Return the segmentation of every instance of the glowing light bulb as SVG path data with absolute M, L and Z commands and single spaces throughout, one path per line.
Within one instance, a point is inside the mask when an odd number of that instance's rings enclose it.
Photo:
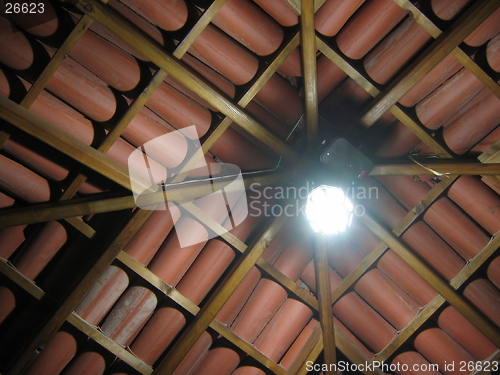
M 315 232 L 327 235 L 332 235 L 341 233 L 349 227 L 352 221 L 354 207 L 341 188 L 324 185 L 323 184 L 309 193 L 306 204 L 305 211 L 306 216 L 312 228 Z

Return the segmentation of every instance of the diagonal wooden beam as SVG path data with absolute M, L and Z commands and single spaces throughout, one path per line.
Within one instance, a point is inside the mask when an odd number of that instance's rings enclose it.
M 301 45 L 304 81 L 304 89 L 305 109 L 307 132 L 307 139 L 309 151 L 313 149 L 318 139 L 318 106 L 317 83 L 316 60 L 316 45 L 315 41 L 316 37 L 314 19 L 314 0 L 301 0 L 301 15 L 300 19 L 301 31 Z
M 372 96 L 375 97 L 381 93 L 370 81 L 370 80 L 352 66 L 348 61 L 319 38 L 318 37 L 316 42 L 319 50 L 328 58 L 341 69 L 367 92 Z M 407 113 L 399 103 L 397 103 L 390 108 L 390 112 L 416 135 L 439 156 L 450 158 L 451 155 L 447 149 L 431 135 L 431 133 L 420 124 L 418 123 L 410 116 Z
M 366 375 L 383 375 L 385 374 L 378 366 L 369 366 L 373 361 L 373 359 L 368 357 L 364 352 L 360 351 L 356 344 L 352 342 L 346 334 L 336 326 L 335 331 L 336 342 L 339 349 L 352 363 L 360 365 L 361 372 Z M 306 364 L 307 362 L 314 363 L 323 350 L 323 341 L 320 333 L 319 338 L 315 335 L 310 337 L 310 338 L 306 344 L 308 348 L 312 346 L 313 342 L 308 342 L 311 341 L 316 341 L 316 343 L 306 357 L 305 361 L 300 365 L 293 368 L 298 370 L 294 372 L 289 372 L 290 375 L 306 375 L 310 373 Z
M 369 108 L 362 116 L 360 122 L 366 127 L 370 127 L 403 96 L 452 51 L 478 26 L 497 9 L 500 4 L 497 0 L 476 0 L 466 12 L 461 16 L 444 32 L 412 63 L 387 86 L 375 99 L 369 106 Z
M 442 196 L 447 189 L 454 183 L 459 176 L 449 176 L 431 189 L 421 201 L 407 213 L 403 219 L 392 231 L 395 236 L 399 237 L 418 220 L 421 219 L 429 207 Z M 370 252 L 354 270 L 345 277 L 332 293 L 332 299 L 334 303 L 351 288 L 353 288 L 355 284 L 380 258 L 390 248 L 383 242 L 382 242 Z
M 198 315 L 200 310 L 198 306 L 183 295 L 176 289 L 167 284 L 142 264 L 137 261 L 124 252 L 121 252 L 116 259 L 135 274 L 145 281 L 151 286 L 194 316 Z M 254 346 L 246 341 L 236 334 L 224 324 L 215 319 L 210 323 L 210 327 L 238 348 L 255 359 L 261 364 L 275 373 L 284 375 L 285 371 L 282 367 L 265 355 Z
M 122 346 L 117 344 L 105 335 L 95 327 L 86 322 L 74 312 L 68 316 L 66 321 L 108 350 L 141 374 L 144 375 L 149 375 L 153 372 L 152 368 Z M 36 285 L 34 281 L 27 278 L 14 268 L 7 264 L 5 260 L 0 259 L 0 273 L 19 286 L 30 295 L 39 301 L 46 299 L 52 298 L 44 292 L 40 287 Z M 57 303 L 54 299 L 53 304 Z
M 369 174 L 373 176 L 396 175 L 500 175 L 500 163 L 465 162 L 461 160 L 446 160 L 418 159 L 412 162 L 393 163 L 381 164 L 376 164 L 373 169 Z
M 79 140 L 56 127 L 47 121 L 29 111 L 10 100 L 0 95 L 0 118 L 12 124 L 21 130 L 38 139 L 50 146 L 57 149 L 66 155 L 124 187 L 130 190 L 131 187 L 127 168 Z M 147 187 L 147 183 L 138 177 L 137 182 L 142 184 Z
M 391 232 L 398 237 L 406 231 L 413 223 L 421 218 L 429 207 L 448 189 L 459 176 L 451 176 L 442 181 L 431 189 L 421 201 L 411 210 L 407 214 L 399 224 Z M 380 258 L 390 248 L 382 241 L 376 248 L 372 250 L 352 272 L 348 274 L 332 292 L 332 303 L 334 303 L 344 295 L 349 289 L 353 288 L 355 284 Z M 321 338 L 316 338 L 317 342 L 311 343 L 315 348 Z M 314 361 L 316 358 L 314 357 L 308 359 Z M 354 362 L 358 364 L 363 362 Z M 344 354 L 345 352 L 341 350 Z
M 386 243 L 391 249 L 423 278 L 449 303 L 454 307 L 495 345 L 500 347 L 500 331 L 498 327 L 467 301 L 423 261 L 417 256 L 397 238 L 373 218 L 367 214 L 359 218 L 366 227 L 372 231 L 379 239 Z
M 37 223 L 86 215 L 130 209 L 137 206 L 133 196 L 128 194 L 120 193 L 102 193 L 87 197 L 75 198 L 70 200 L 37 204 L 19 208 L 9 208 L 0 210 L 0 228 L 8 227 L 17 225 Z M 217 180 L 210 185 L 202 184 L 180 184 L 168 187 L 168 199 L 180 203 L 191 201 L 206 195 L 207 187 L 217 190 L 223 188 L 227 192 L 232 190 L 226 185 L 233 178 Z M 263 176 L 248 177 L 244 179 L 247 189 L 254 183 L 264 186 L 280 184 L 289 177 L 285 174 L 274 174 Z M 153 206 L 166 201 L 164 193 L 160 191 L 139 197 L 141 207 Z
M 253 99 L 260 90 L 289 56 L 299 45 L 299 35 L 297 32 L 282 50 L 246 92 L 236 104 L 242 108 L 245 108 Z M 202 150 L 204 155 L 207 152 L 224 133 L 229 128 L 233 122 L 229 117 L 225 117 L 202 143 Z M 200 160 L 202 156 L 201 153 L 195 153 L 174 179 L 173 182 L 177 182 L 183 179 L 186 173 L 192 170 Z
M 283 216 L 275 218 L 271 224 L 258 239 L 255 244 L 244 253 L 230 270 L 223 282 L 211 296 L 182 334 L 168 353 L 155 370 L 154 374 L 160 374 L 165 375 L 173 373 L 182 360 L 208 327 L 244 278 L 254 266 L 272 240 L 284 224 L 287 218 Z
M 24 372 L 36 357 L 38 353 L 37 348 L 44 347 L 52 335 L 57 331 L 80 302 L 82 297 L 88 293 L 94 284 L 136 232 L 148 218 L 152 211 L 139 210 L 99 257 L 89 271 L 77 285 L 51 316 L 48 321 L 29 343 L 27 343 L 23 351 L 13 364 L 9 370 L 9 374 L 20 374 Z
M 500 98 L 500 85 L 494 80 L 468 55 L 459 47 L 454 49 L 451 53 L 457 60 L 459 62 L 467 69 L 492 92 L 498 97 Z M 418 24 L 424 28 L 434 39 L 438 38 L 442 33 L 442 31 L 419 9 L 409 0 L 392 0 L 396 3 L 410 14 Z
M 132 103 L 125 113 L 114 127 L 106 136 L 104 140 L 97 149 L 104 154 L 109 150 L 114 143 L 121 135 L 128 125 L 144 106 L 151 96 L 167 77 L 168 73 L 160 69 L 155 75 L 149 84 L 143 91 Z M 176 58 L 181 59 L 197 38 L 215 16 L 217 12 L 224 4 L 228 0 L 215 0 L 204 13 L 183 40 L 179 44 L 173 53 Z M 74 195 L 86 179 L 86 176 L 79 174 L 62 195 L 62 199 L 69 199 Z M 83 17 L 92 20 L 87 14 Z
M 385 361 L 389 358 L 413 335 L 447 302 L 441 295 L 438 295 L 424 307 L 412 321 L 396 335 L 393 339 L 381 352 L 377 353 L 377 359 L 381 361 Z M 459 273 L 451 280 L 450 284 L 454 289 L 458 289 L 463 285 L 485 264 L 497 256 L 500 250 L 500 235 L 497 235 L 473 258 L 469 261 Z
M 247 132 L 288 160 L 292 162 L 296 161 L 298 157 L 297 153 L 285 143 L 259 123 L 252 117 L 218 90 L 201 78 L 173 56 L 165 51 L 125 21 L 112 10 L 95 0 L 71 0 L 72 3 L 85 13 L 90 15 L 93 19 L 132 46 L 139 52 L 148 57 L 151 61 L 171 75 L 178 81 L 217 109 L 232 120 Z

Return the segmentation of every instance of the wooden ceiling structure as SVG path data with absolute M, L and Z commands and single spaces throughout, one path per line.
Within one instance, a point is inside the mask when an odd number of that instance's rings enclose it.
M 421 125 L 407 108 L 398 103 L 399 99 L 450 53 L 489 90 L 500 98 L 500 86 L 460 47 L 463 40 L 500 6 L 499 0 L 477 0 L 445 30 L 441 30 L 411 0 L 393 0 L 436 40 L 386 86 L 378 85 L 314 29 L 314 14 L 323 4 L 325 0 L 284 0 L 300 17 L 302 23 L 237 100 L 232 100 L 186 66 L 182 58 L 227 0 L 214 0 L 171 54 L 128 23 L 101 0 L 70 0 L 83 15 L 19 104 L 0 96 L 1 117 L 6 125 L 0 133 L 0 146 L 4 145 L 13 132 L 24 132 L 73 159 L 82 166 L 58 200 L 2 210 L 0 214 L 0 228 L 61 220 L 89 238 L 99 238 L 106 246 L 77 273 L 53 278 L 52 282 L 61 285 L 45 290 L 18 271 L 6 260 L 0 262 L 1 278 L 29 296 L 31 312 L 23 312 L 24 317 L 34 319 L 31 336 L 13 349 L 12 361 L 3 363 L 5 374 L 21 374 L 26 371 L 58 330 L 68 324 L 140 374 L 172 374 L 203 334 L 208 331 L 223 338 L 260 368 L 275 374 L 307 374 L 305 362 L 318 360 L 322 352 L 326 363 L 335 363 L 337 350 L 352 363 L 361 364 L 372 361 L 343 331 L 333 325 L 332 305 L 353 288 L 361 277 L 367 273 L 390 248 L 436 290 L 438 294 L 375 358 L 379 361 L 389 361 L 448 303 L 458 311 L 498 348 L 500 344 L 500 329 L 462 294 L 463 287 L 499 254 L 500 238 L 498 234 L 448 283 L 401 239 L 406 230 L 421 219 L 429 207 L 443 196 L 460 175 L 482 175 L 497 185 L 500 174 L 500 146 L 498 142 L 476 160 L 458 160 L 435 134 Z M 332 291 L 329 287 L 329 268 L 324 243 L 316 247 L 315 267 L 318 284 L 317 298 L 282 273 L 263 257 L 264 252 L 286 222 L 286 217 L 275 218 L 246 243 L 224 229 L 195 206 L 190 206 L 190 214 L 213 231 L 239 255 L 225 275 L 223 281 L 199 307 L 122 250 L 153 212 L 137 208 L 131 215 L 135 202 L 130 193 L 105 192 L 86 197 L 76 196 L 78 190 L 87 179 L 86 171 L 92 171 L 131 192 L 128 169 L 105 154 L 162 83 L 169 75 L 222 113 L 221 120 L 203 140 L 202 149 L 206 154 L 228 128 L 235 127 L 252 136 L 293 166 L 305 155 L 259 123 L 245 108 L 269 79 L 299 45 L 302 53 L 307 149 L 314 149 L 318 138 L 317 56 L 322 53 L 374 98 L 359 118 L 359 125 L 367 129 L 388 111 L 442 158 L 423 165 L 408 161 L 376 165 L 370 175 L 423 175 L 437 172 L 446 174 L 392 231 L 369 213 L 359 219 L 380 240 L 380 244 Z M 149 83 L 133 101 L 99 145 L 91 147 L 30 112 L 30 108 L 68 54 L 93 23 L 97 23 L 144 55 L 159 68 Z M 75 309 L 111 264 L 117 264 L 162 298 L 193 317 L 159 362 L 152 367 L 76 314 Z M 293 363 L 286 369 L 216 319 L 217 315 L 247 275 L 254 267 L 312 310 L 320 321 Z M 103 242 L 101 233 L 81 218 L 128 209 L 121 226 L 112 232 L 112 240 Z M 284 170 L 270 175 L 245 178 L 247 186 L 255 181 L 265 185 L 286 183 L 291 171 Z M 180 187 L 171 191 L 172 200 L 189 201 L 204 193 L 196 188 Z M 200 160 L 197 154 L 185 166 L 184 171 L 188 171 Z M 164 195 L 150 194 L 150 204 L 161 202 Z M 363 371 L 366 374 L 383 374 L 379 369 Z M 500 358 L 498 349 L 491 360 Z

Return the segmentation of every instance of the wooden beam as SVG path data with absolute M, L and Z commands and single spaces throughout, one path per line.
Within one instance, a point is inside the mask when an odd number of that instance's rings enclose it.
M 284 224 L 287 218 L 284 215 L 275 219 L 259 238 L 253 246 L 244 253 L 230 270 L 227 276 L 222 283 L 210 297 L 193 320 L 188 326 L 155 370 L 154 374 L 172 374 L 185 356 L 209 326 L 216 316 L 244 278 L 254 266 L 272 240 Z
M 242 108 L 245 108 L 253 99 L 260 90 L 289 56 L 299 45 L 299 35 L 297 32 L 289 42 L 269 65 L 259 77 L 246 92 L 236 104 Z M 202 143 L 202 149 L 203 155 L 208 152 L 215 143 L 231 125 L 233 122 L 229 117 L 225 117 Z M 200 160 L 202 156 L 201 153 L 195 153 L 174 179 L 173 182 L 177 182 L 182 180 L 188 172 L 192 170 Z
M 122 361 L 126 363 L 141 375 L 149 375 L 153 373 L 153 368 L 132 353 L 125 347 L 116 343 L 115 341 L 107 336 L 100 330 L 83 319 L 74 312 L 73 312 L 68 316 L 67 321 L 74 327 L 107 350 Z
M 457 60 L 460 63 L 467 69 L 493 93 L 500 98 L 500 85 L 494 80 L 468 55 L 459 47 L 454 49 L 451 53 Z M 409 0 L 392 0 L 396 3 L 403 9 L 409 13 L 419 25 L 423 27 L 434 39 L 438 38 L 443 32 L 419 9 Z
M 479 154 L 478 160 L 482 163 L 500 163 L 500 140 L 497 140 L 496 142 L 480 155 Z M 498 193 L 500 192 L 500 174 L 495 176 L 483 176 L 482 178 L 483 182 L 489 186 Z
M 127 168 L 79 140 L 63 131 L 42 118 L 36 115 L 5 97 L 0 96 L 0 118 L 10 123 L 30 135 L 38 139 L 66 155 L 124 187 L 130 190 L 131 186 Z M 137 182 L 143 184 L 145 188 L 149 185 L 137 176 Z
M 373 176 L 396 175 L 500 175 L 500 163 L 494 163 L 466 162 L 459 160 L 447 161 L 416 158 L 415 162 L 376 164 L 373 169 L 369 174 Z
M 360 122 L 367 127 L 371 126 L 403 96 L 452 51 L 473 31 L 488 17 L 498 8 L 499 4 L 497 0 L 477 0 L 472 3 L 471 7 L 450 26 L 448 30 L 441 34 L 437 39 L 382 91 L 369 106 L 369 108 L 361 118 Z
M 86 322 L 74 312 L 67 317 L 67 322 L 71 324 L 76 328 L 91 338 L 140 373 L 144 375 L 148 375 L 152 373 L 153 369 L 137 357 L 132 354 L 123 347 L 107 337 L 95 327 Z M 0 259 L 0 273 L 19 286 L 30 295 L 39 301 L 43 298 L 52 298 L 31 280 L 27 278 L 11 266 L 7 264 L 4 259 Z M 57 302 L 53 300 L 54 305 Z
M 137 206 L 133 196 L 122 193 L 102 193 L 90 196 L 63 201 L 35 204 L 20 208 L 8 208 L 0 210 L 0 228 L 8 227 L 25 224 L 31 224 L 80 216 L 130 209 Z M 168 187 L 168 199 L 180 203 L 188 202 L 206 195 L 207 185 L 199 183 L 190 185 L 182 184 Z M 253 184 L 259 184 L 263 186 L 268 186 L 281 183 L 287 178 L 286 173 L 251 177 L 244 179 L 247 189 Z M 141 207 L 153 206 L 166 201 L 163 190 L 140 197 L 140 203 Z M 210 185 L 215 189 L 225 188 L 226 192 L 231 191 L 231 187 L 227 187 L 227 180 L 221 179 Z
M 146 267 L 135 260 L 122 251 L 117 258 L 121 263 L 144 280 L 153 287 L 165 295 L 179 306 L 195 316 L 199 313 L 200 308 L 183 295 L 176 289 L 168 285 Z M 249 343 L 236 334 L 229 328 L 218 320 L 214 320 L 210 323 L 210 327 L 230 342 L 236 347 L 256 360 L 265 367 L 271 369 L 274 373 L 283 375 L 286 373 L 283 368 L 260 351 L 253 345 Z
M 451 155 L 445 146 L 444 146 L 434 138 L 428 130 L 411 118 L 399 103 L 397 103 L 390 108 L 390 112 L 400 121 L 406 126 L 440 157 L 451 157 Z M 371 95 L 371 96 L 376 97 L 380 92 L 364 75 L 359 72 L 344 58 L 319 38 L 317 36 L 317 45 L 320 51 L 328 58 Z
M 142 33 L 132 27 L 112 10 L 96 0 L 72 0 L 71 2 L 85 13 L 90 15 L 93 19 L 126 42 L 142 54 L 148 57 L 151 61 L 171 75 L 183 85 L 205 100 L 225 115 L 230 118 L 243 129 L 262 142 L 268 147 L 292 162 L 297 160 L 298 154 L 275 135 L 261 125 L 252 117 L 212 85 L 206 82 L 177 59 L 163 50 Z
M 429 267 L 397 238 L 368 214 L 359 218 L 362 222 L 367 227 L 411 267 L 454 307 L 495 345 L 500 347 L 500 331 L 498 327 L 467 301 L 434 271 Z
M 330 371 L 330 365 L 337 365 L 336 354 L 335 334 L 333 318 L 330 281 L 330 268 L 328 260 L 328 249 L 326 237 L 320 235 L 315 239 L 314 250 L 314 261 L 316 285 L 316 293 L 319 305 L 319 318 L 322 331 L 322 336 L 324 352 L 324 360 L 329 369 L 324 372 L 328 375 L 332 375 L 338 373 L 335 371 Z
M 412 336 L 445 304 L 446 300 L 439 294 L 423 308 L 413 320 L 396 335 L 393 339 L 381 352 L 377 353 L 377 359 L 381 361 L 385 361 L 389 358 Z M 500 235 L 497 235 L 473 258 L 469 261 L 459 273 L 451 280 L 450 284 L 454 289 L 458 289 L 468 281 L 482 266 L 496 257 L 500 250 Z
M 76 307 L 90 290 L 100 276 L 109 266 L 122 249 L 129 241 L 153 211 L 138 210 L 126 226 L 121 231 L 96 261 L 92 267 L 71 292 L 64 302 L 62 302 L 43 327 L 39 331 L 35 333 L 34 338 L 27 343 L 23 351 L 10 368 L 8 373 L 15 374 L 21 374 L 26 370 L 38 354 L 36 348 L 44 346 L 52 336 L 61 326 Z
M 300 0 L 282 0 L 286 3 L 300 16 L 302 11 L 301 6 L 302 1 Z M 327 0 L 314 0 L 314 11 L 316 12 L 326 1 Z
M 144 106 L 151 96 L 166 78 L 168 74 L 164 70 L 160 69 L 139 96 L 134 100 L 125 113 L 114 127 L 110 131 L 97 149 L 104 154 L 105 154 L 122 134 L 128 125 Z M 173 55 L 180 59 L 187 51 L 194 42 L 197 36 L 201 33 L 214 17 L 216 13 L 227 0 L 216 0 L 204 13 L 186 36 L 176 48 Z M 85 175 L 79 174 L 72 182 L 62 195 L 61 200 L 69 199 L 73 197 L 81 186 L 87 179 Z M 79 24 L 85 19 L 89 25 L 93 21 L 88 15 L 84 15 Z M 71 36 L 75 31 L 66 39 L 65 43 L 71 43 Z M 107 0 L 102 2 L 106 4 Z
M 180 59 L 184 56 L 195 41 L 198 36 L 199 36 L 212 20 L 220 9 L 226 2 L 228 0 L 215 0 L 203 13 L 199 19 L 189 32 L 177 46 L 173 54 L 176 58 Z
M 362 373 L 366 375 L 385 375 L 378 367 L 367 367 L 366 365 L 374 361 L 370 358 L 355 345 L 346 334 L 336 326 L 335 329 L 336 343 L 338 348 L 352 363 L 362 365 L 363 367 Z M 306 364 L 308 362 L 315 362 L 323 349 L 323 341 L 321 335 L 319 335 L 319 340 L 317 336 L 314 337 L 310 336 L 310 341 L 316 340 L 316 343 L 308 354 L 302 366 L 299 366 L 297 372 L 289 372 L 290 375 L 306 375 L 310 373 L 307 369 Z M 309 342 L 305 344 L 309 347 L 313 344 Z
M 301 0 L 301 17 L 300 21 L 301 29 L 301 41 L 302 61 L 304 80 L 304 92 L 305 108 L 307 131 L 307 140 L 309 150 L 313 150 L 318 140 L 318 105 L 317 82 L 316 59 L 316 45 L 315 41 L 316 37 L 314 19 L 314 4 L 313 0 Z
M 433 187 L 419 203 L 411 210 L 407 214 L 400 223 L 393 229 L 392 233 L 398 237 L 408 229 L 413 223 L 421 218 L 429 207 L 447 190 L 459 176 L 451 176 Z M 332 292 L 332 303 L 334 303 L 344 295 L 349 289 L 353 288 L 355 284 L 380 258 L 388 250 L 388 246 L 382 241 L 376 248 L 372 250 L 352 272 L 348 274 Z M 363 362 L 354 362 L 358 364 Z M 345 354 L 339 347 L 340 350 Z

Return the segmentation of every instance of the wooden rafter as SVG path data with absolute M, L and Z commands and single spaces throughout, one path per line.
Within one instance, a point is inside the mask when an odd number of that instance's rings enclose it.
M 68 316 L 66 321 L 90 337 L 126 363 L 131 367 L 143 375 L 150 375 L 153 371 L 151 367 L 106 336 L 95 327 L 86 322 L 74 312 Z M 30 295 L 39 301 L 43 299 L 52 298 L 31 280 L 27 278 L 18 271 L 4 261 L 0 259 L 0 273 L 19 286 Z M 51 302 L 55 304 L 56 300 Z
M 445 146 L 444 146 L 432 136 L 430 132 L 417 122 L 410 116 L 407 113 L 399 103 L 397 103 L 390 108 L 390 112 L 416 135 L 439 156 L 444 157 L 451 157 L 451 155 Z M 328 58 L 341 69 L 367 92 L 375 98 L 380 92 L 370 81 L 367 77 L 353 67 L 348 61 L 319 38 L 317 38 L 317 45 L 319 50 Z
M 237 103 L 239 107 L 244 108 L 248 105 L 259 91 L 272 76 L 281 65 L 290 55 L 299 44 L 299 36 L 297 32 L 282 50 L 260 75 Z M 202 143 L 202 148 L 203 154 L 207 153 L 215 143 L 231 125 L 233 122 L 229 117 L 225 117 Z M 179 182 L 185 175 L 189 171 L 198 163 L 201 157 L 201 153 L 195 153 L 174 179 L 173 182 Z
M 373 176 L 396 175 L 500 175 L 500 163 L 464 162 L 460 160 L 445 160 L 419 159 L 412 162 L 400 163 L 376 164 L 373 169 L 369 174 Z
M 162 293 L 178 305 L 194 316 L 199 314 L 200 308 L 195 304 L 185 297 L 176 289 L 166 284 L 157 276 L 144 266 L 122 251 L 117 258 L 121 263 L 140 277 L 156 290 Z M 251 356 L 265 367 L 270 369 L 275 373 L 285 375 L 285 370 L 274 361 L 270 359 L 251 344 L 244 340 L 222 323 L 214 319 L 208 326 L 224 337 L 239 349 Z
M 0 117 L 25 132 L 52 147 L 57 149 L 66 155 L 106 177 L 127 189 L 131 189 L 127 168 L 76 138 L 63 131 L 42 118 L 23 108 L 5 97 L 0 96 Z M 147 188 L 148 184 L 144 181 L 144 187 Z M 140 183 L 139 177 L 137 182 Z
M 471 6 L 464 15 L 460 17 L 444 32 L 419 56 L 378 95 L 373 102 L 369 104 L 368 109 L 361 118 L 361 122 L 365 127 L 370 127 L 402 97 L 428 73 L 451 52 L 479 25 L 498 8 L 499 4 L 497 0 L 476 0 Z
M 367 214 L 360 218 L 364 225 L 368 227 L 379 239 L 386 243 L 391 249 L 423 278 L 449 303 L 454 307 L 495 345 L 500 346 L 500 329 L 472 305 L 468 302 L 452 287 L 445 281 L 423 261 L 398 239 L 391 233 L 374 219 Z
M 317 83 L 316 60 L 316 52 L 314 14 L 314 0 L 301 0 L 301 15 L 300 19 L 301 31 L 301 41 L 302 61 L 304 81 L 305 114 L 307 130 L 307 136 L 308 148 L 312 150 L 318 139 L 318 104 Z
M 447 301 L 439 294 L 423 308 L 419 313 L 406 327 L 399 331 L 393 339 L 381 352 L 377 353 L 377 359 L 381 361 L 385 361 L 390 357 L 436 313 Z M 492 260 L 498 253 L 500 249 L 500 236 L 497 235 L 473 258 L 469 261 L 459 273 L 449 283 L 454 289 L 458 289 L 462 286 L 485 264 Z
M 391 232 L 398 237 L 404 233 L 412 224 L 421 219 L 426 211 L 452 184 L 459 176 L 451 176 L 445 179 L 431 189 L 422 200 L 414 208 L 410 210 L 400 223 Z M 350 272 L 332 292 L 332 303 L 334 303 L 344 295 L 348 290 L 353 289 L 356 283 L 382 256 L 390 248 L 382 241 L 378 246 L 369 253 L 354 270 Z M 316 361 L 316 357 L 312 353 L 308 358 L 308 360 Z M 314 345 L 310 345 L 315 348 L 319 341 L 318 341 Z M 315 339 L 320 340 L 320 338 Z
M 43 203 L 20 208 L 9 208 L 0 210 L 0 228 L 10 227 L 15 225 L 30 224 L 79 216 L 130 209 L 137 206 L 132 194 L 101 193 L 92 196 L 56 202 Z M 183 184 L 168 187 L 168 200 L 180 203 L 188 202 L 206 195 L 207 185 L 216 189 L 225 188 L 227 193 L 231 191 L 232 186 L 227 187 L 227 180 L 222 179 L 214 182 L 210 185 L 206 184 L 195 184 L 191 186 Z M 273 175 L 249 177 L 244 179 L 247 188 L 254 183 L 264 186 L 269 186 L 281 183 L 287 178 L 287 174 L 273 174 Z M 165 196 L 162 190 L 142 196 L 139 201 L 141 207 L 153 206 L 160 203 L 165 203 Z
M 224 305 L 256 263 L 272 240 L 284 224 L 287 218 L 282 216 L 274 219 L 270 226 L 265 230 L 252 247 L 247 250 L 230 270 L 220 286 L 210 297 L 180 337 L 155 370 L 154 374 L 171 374 L 177 367 L 192 347 L 210 325 Z
M 148 57 L 151 61 L 171 75 L 178 81 L 209 103 L 251 135 L 276 152 L 292 162 L 297 160 L 298 156 L 296 152 L 280 139 L 268 130 L 241 108 L 217 89 L 189 69 L 185 67 L 183 63 L 170 54 L 166 52 L 142 34 L 132 27 L 113 11 L 96 0 L 72 0 L 72 3 L 82 11 L 90 15 L 93 19 L 132 46 L 139 52 Z
M 59 329 L 80 302 L 83 297 L 88 293 L 94 284 L 105 270 L 106 270 L 122 249 L 146 220 L 152 211 L 138 211 L 99 257 L 91 268 L 80 281 L 72 290 L 64 302 L 63 301 L 40 330 L 35 334 L 33 339 L 27 344 L 22 352 L 9 369 L 9 373 L 14 374 L 20 374 L 24 372 L 36 357 L 38 353 L 36 349 L 40 347 L 44 347 L 47 342 Z
M 459 62 L 467 69 L 493 93 L 500 98 L 500 85 L 494 80 L 468 55 L 459 47 L 456 47 L 451 53 L 457 60 Z M 418 24 L 424 28 L 433 38 L 437 38 L 441 35 L 442 31 L 421 11 L 409 0 L 392 0 L 396 3 L 403 9 L 410 13 L 410 14 Z

